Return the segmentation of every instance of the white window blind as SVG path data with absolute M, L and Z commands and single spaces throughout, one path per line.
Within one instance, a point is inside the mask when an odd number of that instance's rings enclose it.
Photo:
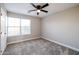
M 21 22 L 21 31 L 22 35 L 28 33 L 26 34 L 30 34 L 31 30 L 30 32 L 31 27 L 30 29 L 31 22 L 28 20 L 22 19 Z
M 23 35 L 31 34 L 31 20 L 27 19 L 22 19 L 18 18 L 8 17 L 7 24 L 7 28 L 8 36 L 12 36 Z

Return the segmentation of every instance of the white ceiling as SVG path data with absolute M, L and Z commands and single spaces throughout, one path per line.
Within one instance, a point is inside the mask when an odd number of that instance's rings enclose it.
M 38 16 L 35 11 L 30 13 L 27 12 L 30 10 L 36 9 L 34 7 L 28 3 L 6 3 L 4 4 L 7 10 L 7 11 L 16 13 L 28 15 L 32 16 L 41 17 L 41 18 L 51 14 L 55 14 L 54 13 L 62 11 L 75 6 L 79 5 L 78 3 L 50 3 L 49 6 L 44 8 L 44 10 L 47 10 L 49 12 L 47 13 L 40 12 L 40 14 Z M 44 5 L 44 3 L 40 3 L 40 5 Z M 36 3 L 35 5 L 37 5 Z

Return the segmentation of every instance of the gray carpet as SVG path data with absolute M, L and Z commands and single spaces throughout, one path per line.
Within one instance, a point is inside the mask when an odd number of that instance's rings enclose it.
M 12 44 L 8 45 L 4 53 L 2 54 L 5 55 L 72 55 L 70 54 L 74 55 L 79 54 L 78 52 L 72 50 L 65 47 L 59 45 L 55 43 L 48 41 L 44 39 L 40 38 L 40 39 L 31 40 L 23 42 Z

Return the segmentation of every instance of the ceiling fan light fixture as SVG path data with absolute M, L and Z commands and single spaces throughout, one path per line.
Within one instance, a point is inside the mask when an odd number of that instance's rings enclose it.
M 40 10 L 37 10 L 37 12 L 40 12 Z
M 35 11 L 36 11 L 36 12 L 38 16 L 40 12 L 48 13 L 48 11 L 43 9 L 48 6 L 50 5 L 47 3 L 42 6 L 40 5 L 34 5 L 32 2 L 31 5 L 36 9 L 34 10 L 30 10 L 30 12 Z

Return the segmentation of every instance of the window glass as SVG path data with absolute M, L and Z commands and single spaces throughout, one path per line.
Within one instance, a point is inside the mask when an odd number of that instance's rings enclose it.
M 8 26 L 20 26 L 20 20 L 21 19 L 17 18 L 8 17 Z
M 21 26 L 30 26 L 30 23 L 31 21 L 27 19 L 21 19 Z
M 20 35 L 20 27 L 8 27 L 8 36 L 15 36 Z
M 30 34 L 31 33 L 30 29 L 31 30 L 29 26 L 23 26 L 25 27 L 21 27 L 21 31 L 22 35 L 26 34 Z
M 8 36 L 12 36 L 23 35 L 31 34 L 31 20 L 25 19 L 16 18 L 8 17 L 7 24 L 7 26 Z

